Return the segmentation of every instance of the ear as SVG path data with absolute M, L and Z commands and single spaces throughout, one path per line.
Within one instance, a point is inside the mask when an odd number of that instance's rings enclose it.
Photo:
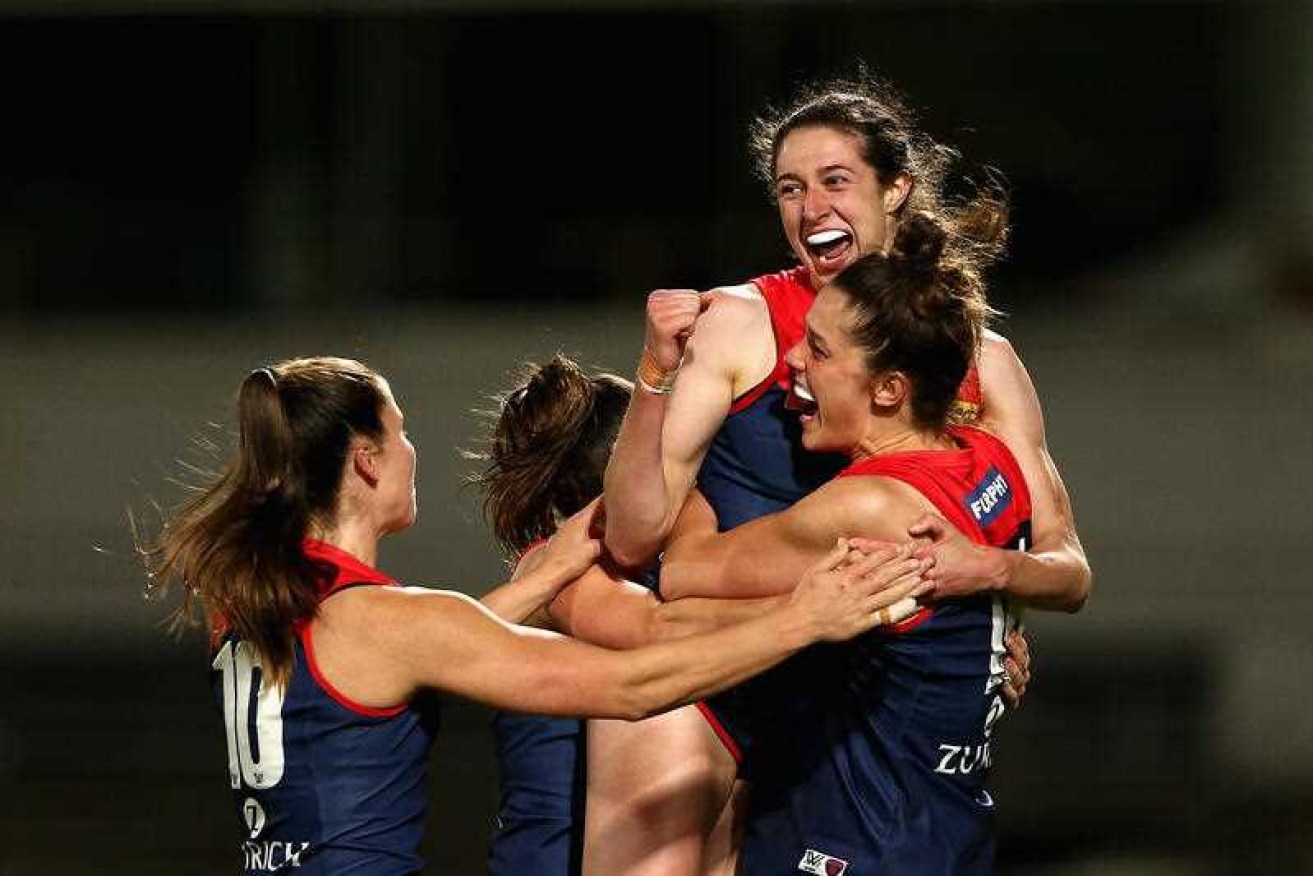
M 875 409 L 891 412 L 895 411 L 907 401 L 910 391 L 910 383 L 905 375 L 900 371 L 890 371 L 878 375 L 872 378 L 870 389 L 872 404 Z
M 882 197 L 884 212 L 889 215 L 896 214 L 909 197 L 913 187 L 913 179 L 907 172 L 900 172 L 889 184 L 884 186 Z
M 370 487 L 376 486 L 380 477 L 380 464 L 377 449 L 372 443 L 363 442 L 353 442 L 350 449 L 352 469 Z

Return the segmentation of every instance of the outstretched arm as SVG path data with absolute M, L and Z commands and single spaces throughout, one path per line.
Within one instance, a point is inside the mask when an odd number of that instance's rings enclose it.
M 788 597 L 770 597 L 755 599 L 709 599 L 695 598 L 663 603 L 647 588 L 618 577 L 600 565 L 594 567 L 559 593 L 549 607 L 552 629 L 609 648 L 630 649 L 712 631 L 761 616 L 779 607 Z
M 1033 383 L 1009 342 L 991 331 L 986 337 L 979 364 L 984 404 L 983 426 L 1004 441 L 1018 461 L 1031 493 L 1034 545 L 1026 552 L 975 546 L 937 515 L 927 515 L 910 528 L 909 534 L 933 538 L 936 564 L 927 576 L 935 583 L 935 596 L 945 598 L 987 589 L 1000 590 L 1025 603 L 1043 609 L 1078 611 L 1088 599 L 1093 576 L 1077 533 L 1069 495 L 1047 448 L 1043 414 Z
M 550 633 L 506 625 L 479 603 L 463 595 L 420 588 L 364 588 L 335 596 L 316 623 L 315 639 L 320 665 L 340 690 L 366 704 L 406 702 L 420 688 L 440 688 L 502 709 L 540 714 L 585 715 L 634 719 L 704 697 L 740 682 L 813 642 L 845 640 L 869 629 L 882 619 L 881 593 L 889 589 L 905 594 L 921 582 L 912 561 L 896 567 L 868 559 L 847 565 L 848 546 L 843 542 L 805 574 L 795 593 L 776 609 L 756 619 L 712 633 L 630 651 L 610 651 Z

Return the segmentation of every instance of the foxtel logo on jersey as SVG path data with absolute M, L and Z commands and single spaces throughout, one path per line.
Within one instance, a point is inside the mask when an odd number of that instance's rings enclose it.
M 1007 479 L 995 468 L 991 467 L 974 490 L 966 498 L 966 502 L 976 520 L 983 526 L 988 525 L 1011 503 L 1012 495 Z
M 846 871 L 849 862 L 812 849 L 806 849 L 798 865 L 797 870 L 821 876 L 842 876 Z

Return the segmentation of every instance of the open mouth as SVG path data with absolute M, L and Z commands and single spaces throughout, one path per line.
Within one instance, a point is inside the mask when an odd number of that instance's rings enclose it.
M 824 271 L 834 270 L 840 266 L 852 245 L 852 235 L 836 228 L 813 233 L 805 239 L 806 246 L 815 263 Z
M 810 421 L 816 413 L 818 406 L 808 387 L 795 377 L 791 382 L 785 405 L 786 409 L 797 412 L 804 423 Z

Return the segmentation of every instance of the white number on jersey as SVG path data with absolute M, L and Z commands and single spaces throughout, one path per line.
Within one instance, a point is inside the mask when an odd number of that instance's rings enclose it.
M 213 668 L 222 673 L 223 707 L 227 737 L 230 784 L 235 790 L 243 785 L 255 789 L 266 789 L 274 786 L 281 780 L 284 770 L 282 709 L 284 693 L 276 685 L 263 685 L 264 672 L 257 650 L 249 643 L 241 640 L 235 646 L 230 639 L 214 658 Z M 258 743 L 254 751 L 252 745 L 250 712 L 253 695 L 256 700 L 254 727 Z

